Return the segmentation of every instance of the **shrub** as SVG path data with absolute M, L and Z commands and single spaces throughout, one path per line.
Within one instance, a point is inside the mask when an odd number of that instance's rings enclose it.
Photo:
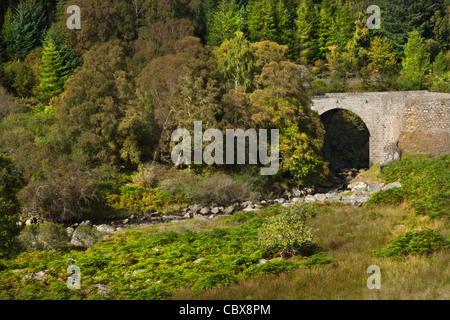
M 19 240 L 22 247 L 25 251 L 52 250 L 56 251 L 60 251 L 68 245 L 69 239 L 68 235 L 65 229 L 60 225 L 52 223 L 44 223 L 39 225 L 30 225 L 25 227 L 21 232 L 19 236 Z
M 299 253 L 308 254 L 316 247 L 316 243 L 313 239 L 313 229 L 305 223 L 315 216 L 316 212 L 312 207 L 305 205 L 299 205 L 285 210 L 277 216 L 268 219 L 268 220 L 259 231 L 259 242 L 261 247 L 272 248 L 280 250 L 283 256 L 291 256 Z
M 251 266 L 251 267 L 244 271 L 244 275 L 252 277 L 253 276 L 258 276 L 264 274 L 278 275 L 278 274 L 289 271 L 297 267 L 295 263 L 289 261 L 281 260 L 271 260 L 265 263 L 260 264 Z
M 387 183 L 396 181 L 400 181 L 403 187 L 401 190 L 397 188 L 377 193 L 369 200 L 368 204 L 397 204 L 404 200 L 408 200 L 415 210 L 416 214 L 426 214 L 433 218 L 448 216 L 450 209 L 450 172 L 449 168 L 450 164 L 450 155 L 445 155 L 434 158 L 420 158 L 414 161 L 408 158 L 403 159 L 396 163 L 382 169 Z
M 23 206 L 24 211 L 29 214 L 38 214 L 50 222 L 69 222 L 84 219 L 86 215 L 102 206 L 103 200 L 97 190 L 96 184 L 97 180 L 93 171 L 83 171 L 74 164 L 54 166 L 50 164 L 43 168 L 42 177 L 36 179 L 19 192 L 19 199 Z
M 238 282 L 238 278 L 235 275 L 228 272 L 210 272 L 205 275 L 198 280 L 192 287 L 192 293 L 197 294 L 205 290 L 215 288 L 219 288 L 219 287 L 232 285 Z
M 373 195 L 366 204 L 366 206 L 370 206 L 368 207 L 379 205 L 398 205 L 402 203 L 405 199 L 406 197 L 406 191 L 402 188 L 393 188 L 391 189 L 390 189 L 378 192 Z
M 104 237 L 104 233 L 88 225 L 89 224 L 82 223 L 77 227 L 72 236 L 72 243 L 76 245 L 81 245 L 89 248 L 92 247 Z
M 411 231 L 396 237 L 383 249 L 372 252 L 376 255 L 384 257 L 401 257 L 409 255 L 427 255 L 442 249 L 450 249 L 450 241 L 444 238 L 437 230 L 427 229 L 428 230 L 416 231 Z

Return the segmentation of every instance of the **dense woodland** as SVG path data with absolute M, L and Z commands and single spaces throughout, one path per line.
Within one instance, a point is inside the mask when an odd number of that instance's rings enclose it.
M 74 1 L 29 0 L 0 2 L 0 153 L 1 238 L 14 234 L 15 214 L 39 215 L 50 221 L 62 222 L 82 219 L 85 214 L 104 207 L 104 190 L 114 190 L 121 174 L 140 169 L 147 163 L 170 163 L 171 135 L 176 128 L 193 129 L 193 121 L 203 121 L 204 128 L 280 129 L 281 170 L 276 178 L 289 179 L 298 185 L 313 184 L 329 175 L 328 165 L 322 155 L 325 131 L 319 117 L 310 110 L 310 99 L 313 94 L 350 91 L 423 90 L 449 92 L 449 2 L 442 0 L 338 1 L 322 0 L 129 0 L 80 0 L 75 3 L 81 7 L 81 30 L 68 30 L 66 8 Z M 381 6 L 381 30 L 369 30 L 366 25 L 368 17 L 367 8 L 371 3 Z M 210 168 L 199 166 L 190 169 L 202 174 L 216 170 L 252 172 L 252 168 Z

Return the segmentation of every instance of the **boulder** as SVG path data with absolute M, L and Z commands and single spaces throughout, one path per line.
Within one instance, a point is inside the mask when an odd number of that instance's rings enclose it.
M 197 204 L 195 205 L 193 205 L 192 208 L 189 208 L 192 210 L 193 214 L 195 214 L 202 209 L 202 206 Z
M 102 224 L 102 225 L 97 226 L 97 230 L 99 231 L 106 232 L 112 232 L 116 231 L 116 228 L 112 226 L 106 224 Z
M 230 215 L 234 212 L 235 208 L 234 206 L 230 206 L 226 208 L 225 207 L 224 212 L 225 214 Z
M 209 208 L 205 207 L 200 210 L 200 214 L 204 215 L 208 215 L 210 212 Z
M 377 192 L 381 190 L 381 186 L 380 186 L 376 184 L 370 184 L 369 186 L 368 184 L 367 191 L 372 192 Z
M 317 194 L 315 194 L 314 197 L 316 200 L 322 202 L 326 200 L 327 199 L 325 194 L 319 193 Z
M 214 214 L 218 214 L 220 211 L 219 207 L 214 207 L 212 208 L 211 209 L 211 213 Z
M 402 153 L 401 149 L 398 147 L 396 143 L 390 143 L 390 144 L 384 147 L 382 160 L 380 162 L 380 168 L 383 168 L 401 159 Z
M 402 184 L 401 183 L 397 181 L 398 182 L 391 183 L 387 185 L 382 188 L 383 192 L 385 190 L 387 190 L 394 188 L 398 188 L 396 187 L 401 188 L 402 186 Z
M 339 195 L 334 193 L 328 193 L 324 196 L 326 196 L 326 200 L 331 201 L 335 201 L 335 202 L 343 200 L 341 199 L 343 198 Z
M 307 203 L 317 202 L 315 201 L 317 201 L 315 197 L 311 195 L 308 195 L 306 196 L 304 201 Z
M 368 185 L 365 183 L 363 182 L 359 182 L 353 185 L 352 191 L 356 192 L 360 192 L 367 191 Z

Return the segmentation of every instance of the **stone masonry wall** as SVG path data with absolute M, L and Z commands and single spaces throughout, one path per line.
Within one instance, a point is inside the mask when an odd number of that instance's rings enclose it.
M 384 146 L 397 142 L 405 152 L 414 153 L 428 153 L 437 155 L 450 153 L 450 94 L 438 93 L 431 93 L 427 91 L 409 91 L 407 92 L 373 92 L 351 93 L 333 93 L 314 97 L 312 109 L 316 111 L 321 115 L 328 111 L 335 109 L 343 109 L 351 111 L 358 115 L 365 123 L 370 133 L 370 159 L 372 163 L 378 163 L 383 157 Z

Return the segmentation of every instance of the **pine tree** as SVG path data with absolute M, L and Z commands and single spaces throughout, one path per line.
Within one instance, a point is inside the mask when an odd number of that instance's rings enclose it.
M 447 61 L 447 59 L 444 53 L 441 51 L 437 56 L 434 61 L 433 64 L 433 75 L 436 76 L 440 77 L 448 71 L 449 67 L 449 61 Z
M 340 3 L 337 13 L 337 22 L 340 40 L 342 44 L 340 47 L 341 48 L 345 47 L 349 41 L 352 40 L 355 29 L 355 20 L 353 15 L 352 10 L 347 0 L 345 3 Z
M 295 36 L 295 8 L 293 4 L 288 1 L 284 0 L 280 0 L 276 3 L 275 14 L 276 14 L 277 42 L 282 45 L 287 45 L 289 48 L 289 57 L 293 58 L 298 55 L 298 51 Z
M 369 68 L 376 74 L 380 74 L 384 75 L 391 74 L 394 70 L 396 63 L 396 58 L 395 54 L 392 50 L 392 47 L 388 41 L 379 37 L 375 37 L 371 44 L 370 48 L 368 52 L 368 56 L 370 60 Z
M 13 40 L 12 25 L 14 17 L 12 11 L 11 7 L 9 7 L 6 12 L 4 19 L 3 25 L 1 31 L 0 37 L 1 37 L 3 41 L 2 46 L 4 53 L 3 53 L 6 60 L 10 60 L 13 56 Z
M 320 50 L 321 58 L 325 57 L 325 56 L 329 51 L 329 47 L 336 44 L 337 36 L 338 31 L 337 26 L 333 18 L 333 9 L 330 2 L 327 0 L 325 0 L 322 4 L 320 9 L 319 16 L 320 21 L 318 37 L 318 42 Z
M 435 23 L 432 18 L 435 14 L 436 11 L 445 12 L 446 8 L 444 4 L 444 0 L 418 0 L 414 1 L 408 0 L 388 0 L 385 5 L 384 12 L 389 13 L 382 16 L 382 21 L 381 25 L 384 33 L 388 38 L 390 40 L 397 55 L 402 56 L 406 45 L 409 33 L 414 30 L 417 30 L 422 37 L 428 39 L 433 37 L 433 28 L 435 27 Z M 448 19 L 446 23 L 448 24 Z
M 430 67 L 430 56 L 426 49 L 423 39 L 417 30 L 415 30 L 409 33 L 408 41 L 404 50 L 405 57 L 403 58 L 402 65 L 403 68 L 401 72 L 400 85 L 406 90 L 419 90 L 425 88 L 425 75 Z
M 17 7 L 14 20 L 11 27 L 12 37 L 14 44 L 15 56 L 20 59 L 24 58 L 35 48 L 41 45 L 43 36 L 47 26 L 47 19 L 42 4 L 35 0 L 22 0 Z
M 208 41 L 209 45 L 213 46 L 217 46 L 221 44 L 225 39 L 229 39 L 233 37 L 236 32 L 243 29 L 243 18 L 241 12 L 241 8 L 232 0 L 221 0 L 217 7 L 210 15 L 209 21 L 207 22 L 208 34 Z M 212 10 L 211 6 L 208 10 Z
M 297 19 L 295 20 L 296 30 L 296 34 L 297 42 L 300 58 L 303 63 L 311 63 L 319 58 L 319 49 L 317 43 L 317 38 L 318 18 L 316 9 L 313 4 L 312 0 L 302 0 L 297 10 Z
M 38 97 L 40 101 L 48 101 L 49 99 L 62 93 L 63 86 L 66 79 L 64 75 L 64 66 L 61 52 L 57 50 L 57 48 L 53 40 L 49 39 L 51 40 L 45 42 L 43 49 L 43 54 L 41 63 L 40 68 L 40 81 L 38 89 L 39 91 Z
M 256 42 L 266 40 L 278 42 L 277 35 L 276 16 L 276 5 L 274 0 L 250 0 L 247 7 L 247 23 L 249 34 L 249 38 L 251 42 Z
M 39 101 L 47 101 L 53 97 L 59 95 L 63 90 L 63 86 L 65 81 L 73 72 L 79 63 L 72 48 L 68 44 L 65 39 L 64 32 L 58 25 L 53 24 L 46 34 L 44 42 L 42 58 L 40 68 L 38 94 Z

